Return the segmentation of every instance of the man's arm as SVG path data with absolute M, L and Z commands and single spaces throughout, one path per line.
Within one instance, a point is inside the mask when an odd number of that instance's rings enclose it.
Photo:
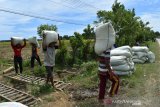
M 13 39 L 12 37 L 11 39 L 11 44 L 12 48 L 14 48 Z
M 26 39 L 22 40 L 24 41 L 24 45 L 22 47 L 23 49 L 26 45 Z
M 45 45 L 46 43 L 46 41 L 44 41 L 45 37 L 45 35 L 43 35 L 42 45 L 43 51 L 46 51 L 47 50 L 47 46 Z
M 58 35 L 58 43 L 55 44 L 55 49 L 57 49 L 61 47 L 61 42 L 59 34 Z

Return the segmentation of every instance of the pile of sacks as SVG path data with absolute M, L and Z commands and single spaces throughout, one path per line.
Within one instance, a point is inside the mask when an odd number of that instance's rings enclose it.
M 132 51 L 131 47 L 127 46 L 121 46 L 123 47 L 116 48 L 112 50 L 111 51 L 111 58 L 110 62 L 113 70 L 114 70 L 115 74 L 120 75 L 131 75 L 134 71 L 134 63 L 132 59 Z
M 148 62 L 153 63 L 155 60 L 155 56 L 153 52 L 149 51 L 148 47 L 142 46 L 134 46 L 133 48 L 132 46 L 133 56 L 133 62 L 138 63 L 142 63 L 142 64 L 146 62 Z

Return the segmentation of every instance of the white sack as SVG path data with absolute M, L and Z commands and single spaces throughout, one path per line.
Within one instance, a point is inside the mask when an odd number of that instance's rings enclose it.
M 132 57 L 132 54 L 126 50 L 119 50 L 113 49 L 115 50 L 111 50 L 111 56 L 126 56 L 128 58 Z
M 145 52 L 135 52 L 134 55 L 138 56 L 138 58 L 146 57 L 147 55 L 147 53 Z
M 39 44 L 36 37 L 35 36 L 33 37 L 28 38 L 29 43 L 33 43 L 34 44 L 38 47 L 39 47 Z
M 132 50 L 130 46 L 122 46 L 114 49 L 122 50 L 126 50 L 130 52 L 131 54 L 132 52 Z
M 153 52 L 149 51 L 147 57 L 148 57 L 148 61 L 151 63 L 155 62 L 155 54 Z
M 144 46 L 134 46 L 133 48 L 132 46 L 132 51 L 137 52 L 149 52 L 149 51 L 148 47 Z
M 110 60 L 111 66 L 113 66 L 122 65 L 127 63 L 127 58 L 124 56 L 112 56 Z
M 21 44 L 22 46 L 24 38 L 20 37 L 11 37 L 13 40 L 13 45 Z
M 136 63 L 141 63 L 142 64 L 146 62 L 143 60 L 137 59 L 133 59 L 133 62 Z
M 122 64 L 124 65 L 112 66 L 113 70 L 118 71 L 130 71 L 131 69 L 131 67 L 127 64 Z
M 131 58 L 136 59 L 140 58 L 136 55 L 135 55 Z
M 124 75 L 131 75 L 132 73 L 132 71 L 123 72 L 119 71 L 115 71 L 113 72 L 117 75 L 123 76 Z
M 96 36 L 96 40 L 95 47 L 94 46 L 96 54 L 100 55 L 101 54 L 108 49 L 112 47 L 115 42 L 115 32 L 113 27 L 111 23 L 105 23 L 105 24 L 98 26 L 95 31 Z
M 42 39 L 45 41 L 45 42 L 47 46 L 51 43 L 53 42 L 57 42 L 58 40 L 58 33 L 54 31 L 49 31 L 45 30 L 42 32 L 45 36 L 46 37 Z

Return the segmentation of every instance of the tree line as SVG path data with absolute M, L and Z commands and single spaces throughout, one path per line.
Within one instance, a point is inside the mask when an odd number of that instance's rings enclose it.
M 125 6 L 116 0 L 112 6 L 112 11 L 100 10 L 97 13 L 97 20 L 93 22 L 95 25 L 101 23 L 106 23 L 110 21 L 112 24 L 116 32 L 116 44 L 119 46 L 128 45 L 132 46 L 137 42 L 143 43 L 143 42 L 152 40 L 154 42 L 156 37 L 160 37 L 160 33 L 158 32 L 153 31 L 151 27 L 148 26 L 150 22 L 143 22 L 140 17 L 136 16 L 134 7 L 133 9 L 126 9 Z M 94 52 L 94 40 L 95 36 L 94 29 L 91 25 L 87 24 L 89 25 L 84 29 L 82 34 L 76 32 L 75 31 L 73 35 L 66 35 L 59 37 L 63 40 L 68 40 L 70 44 L 65 43 L 65 41 L 62 41 L 62 45 L 60 49 L 58 51 L 56 57 L 56 62 L 62 66 L 73 66 L 73 64 L 81 64 L 82 62 L 90 60 L 95 59 L 96 56 Z M 42 30 L 52 30 L 57 31 L 58 29 L 56 25 L 52 25 L 44 24 L 46 25 L 42 25 L 38 26 L 37 31 L 38 34 L 41 38 L 41 34 Z M 70 46 L 71 48 L 68 47 Z

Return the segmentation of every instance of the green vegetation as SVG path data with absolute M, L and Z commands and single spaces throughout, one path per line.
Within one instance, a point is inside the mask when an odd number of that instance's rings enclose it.
M 71 76 L 68 77 L 69 82 L 73 83 L 78 86 L 84 88 L 88 88 L 97 87 L 98 81 L 98 77 L 97 73 L 98 73 L 97 69 L 98 65 L 96 62 L 92 61 L 93 62 L 85 62 L 81 65 L 79 70 L 77 71 L 78 73 L 79 74 L 73 77 Z
M 111 21 L 115 30 L 116 31 L 118 36 L 119 36 L 116 40 L 117 45 L 121 46 L 124 45 L 134 45 L 136 41 L 142 42 L 151 40 L 155 40 L 155 38 L 157 35 L 157 33 L 150 29 L 152 28 L 148 27 L 149 22 L 144 23 L 140 18 L 141 17 L 136 16 L 135 9 L 126 9 L 124 5 L 119 2 L 117 1 L 119 0 L 115 0 L 114 4 L 112 6 L 112 10 L 110 11 L 102 10 L 98 11 L 97 15 L 98 17 L 98 21 L 94 21 L 96 22 L 94 23 L 105 22 Z
M 54 91 L 55 90 L 52 86 L 47 84 L 40 86 L 38 86 L 33 84 L 28 87 L 30 90 L 32 95 L 37 96 L 39 96 L 43 94 L 48 94 Z
M 43 36 L 41 35 L 43 30 L 46 30 L 57 31 L 58 27 L 57 29 L 56 25 L 52 25 L 44 24 L 45 25 L 40 25 L 37 29 L 37 34 L 41 37 Z

